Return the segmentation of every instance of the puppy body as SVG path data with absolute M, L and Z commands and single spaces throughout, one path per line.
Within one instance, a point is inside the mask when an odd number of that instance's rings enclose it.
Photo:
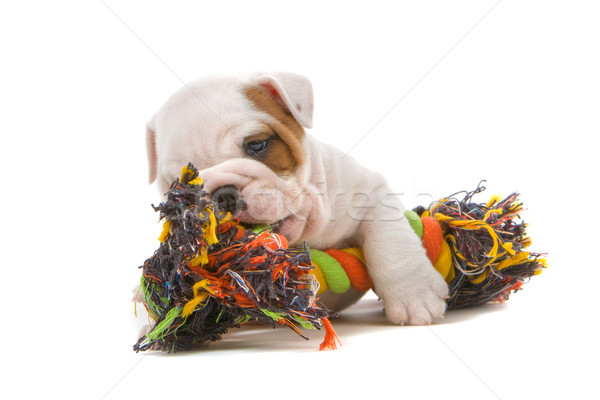
M 426 324 L 444 313 L 448 286 L 430 263 L 420 242 L 403 216 L 404 208 L 381 175 L 364 168 L 349 156 L 305 133 L 304 128 L 312 127 L 313 96 L 311 82 L 302 76 L 286 73 L 230 77 L 210 77 L 193 82 L 174 94 L 154 116 L 147 126 L 147 144 L 151 183 L 156 179 L 161 193 L 165 193 L 171 181 L 178 176 L 182 166 L 191 161 L 199 170 L 207 191 L 211 194 L 224 187 L 235 187 L 243 206 L 235 215 L 242 221 L 250 223 L 277 223 L 279 231 L 293 244 L 307 243 L 312 248 L 362 247 L 375 292 L 383 299 L 387 317 L 395 323 Z

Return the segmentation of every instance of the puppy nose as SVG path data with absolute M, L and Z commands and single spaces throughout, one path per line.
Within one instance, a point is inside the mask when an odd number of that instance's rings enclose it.
M 231 212 L 233 214 L 240 210 L 244 208 L 244 203 L 239 197 L 239 192 L 235 186 L 231 185 L 226 185 L 215 190 L 212 194 L 212 200 L 220 206 L 222 210 Z

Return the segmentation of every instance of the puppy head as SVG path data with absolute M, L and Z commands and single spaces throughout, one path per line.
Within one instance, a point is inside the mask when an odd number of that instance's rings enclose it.
M 279 223 L 280 231 L 288 237 L 292 243 L 307 233 L 308 221 L 314 213 L 314 187 L 310 184 L 309 157 L 304 146 L 305 128 L 312 127 L 313 97 L 312 86 L 309 80 L 299 75 L 288 73 L 260 74 L 242 77 L 210 77 L 195 81 L 176 92 L 154 116 L 147 126 L 146 140 L 151 184 L 156 180 L 161 193 L 165 193 L 173 180 L 178 177 L 182 166 L 191 161 L 199 170 L 207 191 L 215 196 L 228 190 L 225 203 L 241 221 L 251 223 Z

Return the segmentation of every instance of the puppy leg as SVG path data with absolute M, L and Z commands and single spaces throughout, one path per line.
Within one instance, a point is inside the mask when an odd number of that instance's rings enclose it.
M 393 323 L 419 325 L 430 324 L 433 318 L 441 317 L 445 313 L 448 290 L 447 283 L 431 264 L 420 241 L 403 215 L 405 209 L 397 202 L 393 208 L 379 204 L 372 209 L 370 220 L 360 221 L 359 230 L 368 269 L 374 285 L 374 290 L 384 302 L 386 315 Z

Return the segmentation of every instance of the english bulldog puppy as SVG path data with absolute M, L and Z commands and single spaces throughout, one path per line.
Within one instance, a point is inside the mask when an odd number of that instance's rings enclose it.
M 311 247 L 319 249 L 359 246 L 363 249 L 366 263 L 376 294 L 383 300 L 386 317 L 394 323 L 419 325 L 431 323 L 433 318 L 442 316 L 446 308 L 447 284 L 428 259 L 419 239 L 404 217 L 405 209 L 382 175 L 369 170 L 336 148 L 320 142 L 305 131 L 313 125 L 313 91 L 311 82 L 304 76 L 291 73 L 259 73 L 243 76 L 213 76 L 194 81 L 173 94 L 147 124 L 146 142 L 150 183 L 157 182 L 160 192 L 165 193 L 173 180 L 179 177 L 182 166 L 192 162 L 199 170 L 206 189 L 220 205 L 245 223 L 276 224 L 279 232 L 287 237 L 291 245 L 301 245 L 304 241 Z M 333 304 L 333 308 L 342 308 L 349 304 Z

